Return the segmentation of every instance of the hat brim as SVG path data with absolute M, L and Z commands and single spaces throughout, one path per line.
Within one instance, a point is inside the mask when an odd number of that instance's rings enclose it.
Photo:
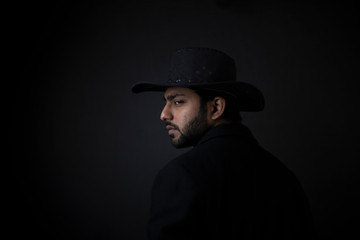
M 205 83 L 193 83 L 179 84 L 175 83 L 161 84 L 157 84 L 145 82 L 136 83 L 132 88 L 132 93 L 138 93 L 150 91 L 155 91 L 162 92 L 169 88 L 180 87 L 202 90 L 212 91 L 226 94 L 235 98 L 235 101 L 237 101 L 239 107 L 239 111 L 255 112 L 260 111 L 264 109 L 264 97 L 260 90 L 254 86 L 250 84 L 244 82 L 232 81 L 227 82 Z

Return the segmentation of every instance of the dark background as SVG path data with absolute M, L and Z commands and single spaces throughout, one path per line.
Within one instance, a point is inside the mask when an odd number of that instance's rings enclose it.
M 161 93 L 147 93 L 135 95 L 130 92 L 132 84 L 139 81 L 166 81 L 171 53 L 177 48 L 192 46 L 210 47 L 219 49 L 234 57 L 237 63 L 239 80 L 254 84 L 264 92 L 267 107 L 261 113 L 243 113 L 244 122 L 252 131 L 262 145 L 279 158 L 297 175 L 309 197 L 319 235 L 324 239 L 355 239 L 359 229 L 359 118 L 357 113 L 359 100 L 358 10 L 352 2 L 320 3 L 297 1 L 221 1 L 131 1 L 102 6 L 63 5 L 59 3 L 22 5 L 21 10 L 3 10 L 9 14 L 4 23 L 9 31 L 2 37 L 10 41 L 4 46 L 12 54 L 7 60 L 11 74 L 5 78 L 10 87 L 4 87 L 5 104 L 11 110 L 4 118 L 10 121 L 5 127 L 8 134 L 6 150 L 10 151 L 10 168 L 3 168 L 9 175 L 4 182 L 10 191 L 3 196 L 10 202 L 4 206 L 9 213 L 6 226 L 14 238 L 22 235 L 48 239 L 145 239 L 151 185 L 156 173 L 165 163 L 186 150 L 175 150 L 171 145 L 159 117 L 163 102 Z

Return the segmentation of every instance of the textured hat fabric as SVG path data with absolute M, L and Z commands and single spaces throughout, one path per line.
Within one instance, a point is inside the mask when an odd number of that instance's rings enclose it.
M 146 82 L 142 82 L 135 84 L 132 88 L 132 92 L 137 93 L 148 91 L 164 91 L 168 88 L 173 87 L 183 87 L 195 89 L 213 91 L 226 94 L 233 97 L 234 101 L 236 101 L 239 107 L 239 111 L 261 111 L 264 107 L 264 98 L 261 92 L 255 87 L 247 83 L 236 81 L 236 67 L 235 62 L 231 57 L 224 53 L 214 49 L 206 48 L 184 48 L 176 50 L 171 59 L 169 77 L 168 81 L 163 84 L 158 84 Z

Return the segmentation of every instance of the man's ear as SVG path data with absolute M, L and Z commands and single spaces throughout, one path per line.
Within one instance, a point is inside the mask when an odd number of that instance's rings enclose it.
M 219 97 L 215 97 L 211 102 L 211 116 L 210 116 L 212 120 L 216 120 L 220 118 L 223 114 L 225 110 L 226 105 L 226 101 L 223 97 L 217 96 Z

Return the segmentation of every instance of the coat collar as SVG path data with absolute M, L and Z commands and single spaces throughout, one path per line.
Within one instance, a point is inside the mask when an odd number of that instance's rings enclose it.
M 239 138 L 240 139 L 250 141 L 254 141 L 252 142 L 257 143 L 256 139 L 254 137 L 250 131 L 247 127 L 240 123 L 231 123 L 229 124 L 221 124 L 215 127 L 213 127 L 205 133 L 206 134 L 202 137 L 197 145 L 203 144 L 204 143 L 212 139 L 220 137 L 229 136 L 238 136 Z

